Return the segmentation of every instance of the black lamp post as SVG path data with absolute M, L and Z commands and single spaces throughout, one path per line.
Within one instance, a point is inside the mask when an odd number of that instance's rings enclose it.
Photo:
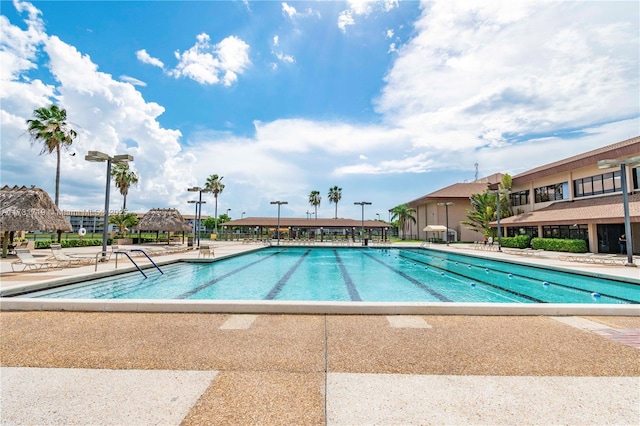
M 93 162 L 107 162 L 106 184 L 105 195 L 105 204 L 103 222 L 103 233 L 102 256 L 104 261 L 106 255 L 106 251 L 108 236 L 108 226 L 109 204 L 110 191 L 111 169 L 112 164 L 117 165 L 121 165 L 131 161 L 133 161 L 133 156 L 126 154 L 120 155 L 116 155 L 112 157 L 107 154 L 97 151 L 89 151 L 85 158 L 86 161 Z

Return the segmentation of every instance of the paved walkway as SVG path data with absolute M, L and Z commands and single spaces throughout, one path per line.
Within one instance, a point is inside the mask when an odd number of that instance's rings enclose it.
M 640 317 L 454 316 L 283 315 L 72 312 L 0 312 L 0 424 L 127 425 L 294 424 L 298 425 L 499 424 L 600 424 L 635 425 L 640 424 L 640 340 Z M 0 275 L 3 289 L 27 280 L 60 278 L 66 274 L 92 273 L 92 266 L 34 273 Z M 574 265 L 551 258 L 521 259 L 517 260 L 597 269 L 608 274 L 638 278 L 637 267 Z M 247 245 L 219 243 L 215 257 L 252 247 Z M 115 267 L 111 262 L 98 265 L 98 270 Z M 451 245 L 450 250 L 468 250 Z

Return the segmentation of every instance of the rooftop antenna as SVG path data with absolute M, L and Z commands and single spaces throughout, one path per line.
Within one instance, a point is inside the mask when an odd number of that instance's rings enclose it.
M 475 170 L 475 181 L 478 181 L 478 168 L 479 164 L 476 162 L 475 164 L 474 162 Z

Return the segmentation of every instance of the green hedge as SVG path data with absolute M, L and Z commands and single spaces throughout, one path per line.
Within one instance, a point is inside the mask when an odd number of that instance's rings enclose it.
M 507 248 L 513 248 L 524 249 L 529 247 L 531 239 L 529 235 L 518 235 L 514 237 L 501 237 L 501 246 Z
M 531 243 L 533 249 L 542 249 L 552 251 L 578 253 L 587 253 L 587 245 L 586 241 L 579 239 L 566 239 L 544 238 L 532 238 Z
M 95 246 L 102 246 L 102 239 L 86 239 L 80 240 L 73 239 L 69 240 L 61 240 L 61 247 L 64 248 L 80 247 Z M 35 249 L 46 249 L 50 248 L 52 243 L 55 243 L 55 241 L 49 240 L 35 240 L 34 245 Z M 112 244 L 113 241 L 110 237 L 107 241 L 108 246 Z

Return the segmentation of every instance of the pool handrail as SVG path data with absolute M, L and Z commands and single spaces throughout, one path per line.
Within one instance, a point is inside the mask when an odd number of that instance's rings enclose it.
M 159 267 L 144 250 L 140 249 L 132 249 L 129 251 L 134 252 L 141 252 L 156 268 L 161 274 L 165 274 L 164 273 Z

